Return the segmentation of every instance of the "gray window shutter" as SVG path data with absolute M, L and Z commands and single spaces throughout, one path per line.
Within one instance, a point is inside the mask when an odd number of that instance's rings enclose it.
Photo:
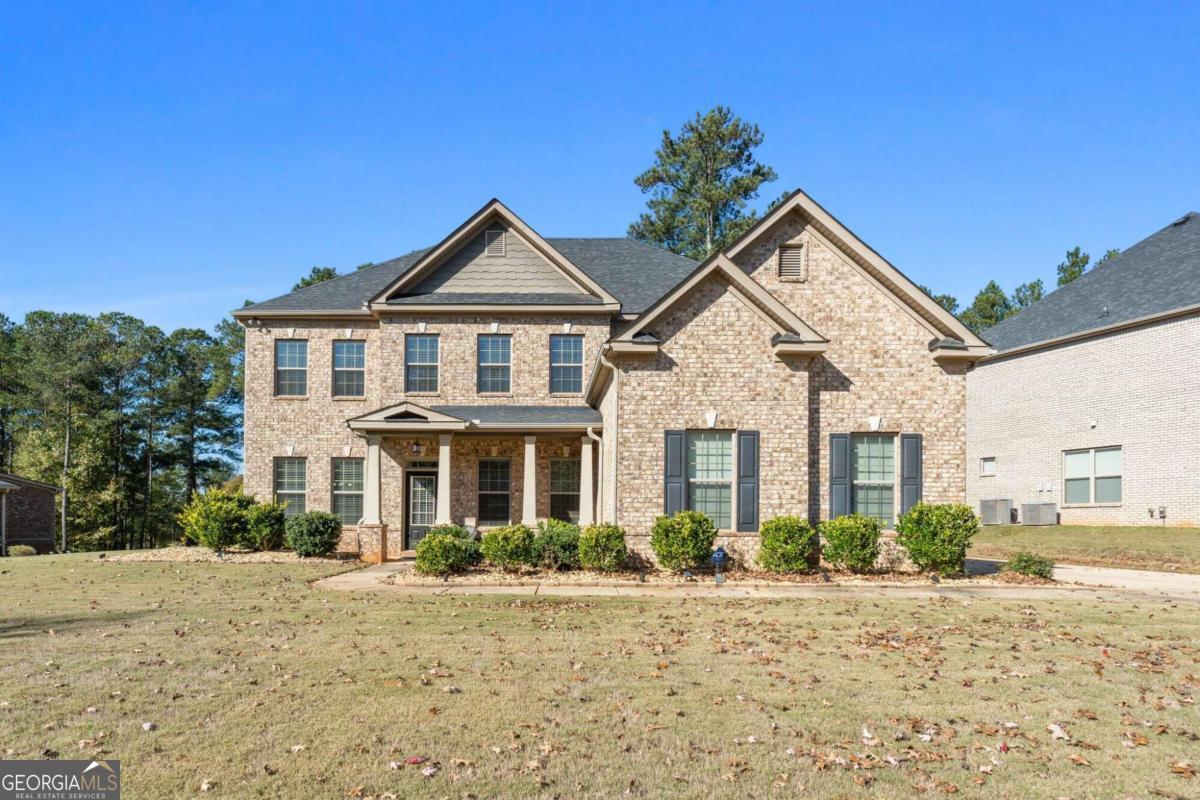
M 829 477 L 830 519 L 845 515 L 851 512 L 850 493 L 850 436 L 846 434 L 830 434 Z
M 752 532 L 758 530 L 759 478 L 759 433 L 755 431 L 738 431 L 737 436 L 737 531 Z
M 902 434 L 900 438 L 901 442 L 901 513 L 905 513 L 914 505 L 922 499 L 922 436 L 918 434 Z
M 664 453 L 664 513 L 669 516 L 686 509 L 686 476 L 685 431 L 666 431 Z

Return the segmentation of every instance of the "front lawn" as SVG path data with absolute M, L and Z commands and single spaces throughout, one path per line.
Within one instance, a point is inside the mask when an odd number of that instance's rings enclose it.
M 1049 557 L 1061 563 L 1200 573 L 1200 528 L 1174 528 L 1158 526 L 984 526 L 973 541 L 969 557 L 1005 559 L 1022 550 Z
M 827 600 L 572 599 L 366 595 L 316 591 L 307 581 L 338 569 L 336 564 L 107 563 L 83 555 L 0 560 L 0 747 L 8 758 L 120 758 L 127 797 L 160 797 L 208 797 L 774 797 L 1052 797 L 1195 796 L 1200 780 L 1190 776 L 1200 761 L 1200 616 L 1195 605 L 1079 599 L 1027 602 L 831 598 Z

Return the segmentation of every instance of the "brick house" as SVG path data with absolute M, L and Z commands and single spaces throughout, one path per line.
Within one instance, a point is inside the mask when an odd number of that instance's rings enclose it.
M 1200 322 L 1200 215 L 1193 211 L 982 334 L 997 351 L 981 360 L 967 378 L 968 501 L 977 506 L 984 499 L 1011 500 L 1016 508 L 1025 503 L 1054 503 L 1063 524 L 1200 524 Z
M 654 516 L 690 507 L 713 516 L 724 543 L 747 556 L 756 549 L 759 521 L 784 513 L 819 518 L 861 510 L 889 525 L 915 500 L 960 501 L 964 496 L 966 371 L 988 347 L 803 192 L 796 192 L 728 249 L 701 264 L 628 239 L 545 239 L 495 199 L 433 247 L 234 312 L 246 330 L 245 491 L 289 502 L 288 510 L 329 509 L 344 519 L 343 547 L 371 559 L 411 549 L 431 525 L 450 521 L 482 528 L 551 517 L 622 524 L 634 549 L 644 552 Z
M 55 549 L 56 500 L 60 491 L 59 487 L 6 473 L 0 472 L 0 555 L 8 555 L 7 548 L 16 545 L 27 545 L 33 547 L 40 553 L 50 553 Z

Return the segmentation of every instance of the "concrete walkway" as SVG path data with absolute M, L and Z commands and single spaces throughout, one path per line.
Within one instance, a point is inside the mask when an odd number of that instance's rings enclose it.
M 633 584 L 569 585 L 546 583 L 519 585 L 482 585 L 448 582 L 436 585 L 408 586 L 387 583 L 385 578 L 399 571 L 411 569 L 411 562 L 389 562 L 315 581 L 314 586 L 325 590 L 423 595 L 482 595 L 650 597 L 801 598 L 866 597 L 1037 599 L 1094 597 L 1100 599 L 1161 599 L 1200 602 L 1200 576 L 1091 567 L 1063 566 L 1056 568 L 1055 578 L 1063 582 L 1055 586 L 936 584 L 798 584 L 716 585 L 710 581 L 676 585 Z M 987 562 L 982 562 L 970 571 L 988 572 Z

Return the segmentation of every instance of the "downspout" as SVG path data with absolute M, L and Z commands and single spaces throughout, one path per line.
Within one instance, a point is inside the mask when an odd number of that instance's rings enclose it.
M 0 493 L 0 556 L 7 556 L 7 501 L 8 491 L 3 489 Z
M 603 439 L 596 435 L 592 426 L 588 426 L 586 432 L 589 438 L 597 443 L 597 458 L 596 473 L 598 478 L 595 482 L 596 497 L 592 499 L 593 505 L 593 520 L 599 522 L 606 522 L 607 520 L 601 519 L 601 515 L 595 513 L 594 510 L 598 499 L 602 504 L 605 490 L 603 467 L 604 462 L 603 443 Z

